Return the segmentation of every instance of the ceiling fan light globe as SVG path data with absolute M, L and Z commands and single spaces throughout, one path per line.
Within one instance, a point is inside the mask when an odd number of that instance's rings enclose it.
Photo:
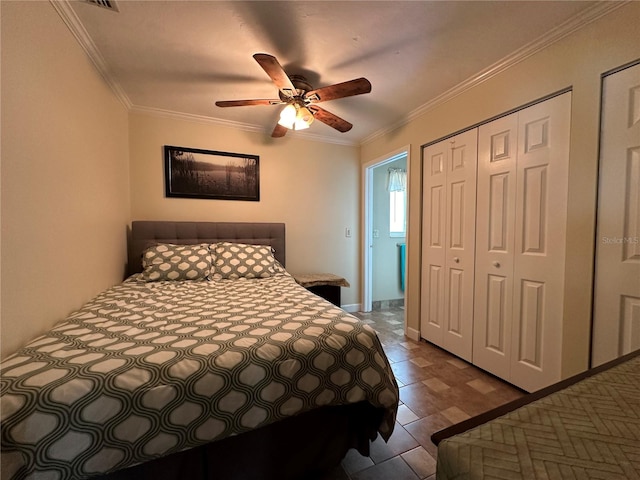
M 295 123 L 295 121 L 290 121 L 286 119 L 282 119 L 282 117 L 278 122 L 278 124 L 288 129 L 294 129 Z
M 277 122 L 281 125 L 287 128 L 292 129 L 296 120 L 298 112 L 297 108 L 294 104 L 290 104 L 283 108 L 280 114 L 280 120 Z
M 309 123 L 307 123 L 303 121 L 298 119 L 299 120 L 296 120 L 293 126 L 293 129 L 296 130 L 303 130 L 309 128 Z
M 313 115 L 309 109 L 303 106 L 298 109 L 296 117 L 296 123 L 304 123 L 306 126 L 302 128 L 307 128 L 313 123 L 314 119 Z

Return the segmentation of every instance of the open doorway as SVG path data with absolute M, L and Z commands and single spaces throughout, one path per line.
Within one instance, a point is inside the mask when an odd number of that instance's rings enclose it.
M 406 253 L 409 170 L 409 147 L 407 146 L 363 165 L 364 220 L 363 237 L 364 244 L 363 281 L 363 312 L 392 307 L 404 306 L 405 277 L 406 273 Z

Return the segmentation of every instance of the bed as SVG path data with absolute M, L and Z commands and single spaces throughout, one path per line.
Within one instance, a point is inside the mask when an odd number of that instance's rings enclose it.
M 544 479 L 555 480 L 597 478 L 612 480 L 625 479 L 640 479 L 640 350 L 529 395 L 508 404 L 435 433 L 431 440 L 438 446 L 436 479 Z
M 311 478 L 338 463 L 350 447 L 368 455 L 369 442 L 379 434 L 387 440 L 393 431 L 398 402 L 398 386 L 375 332 L 356 318 L 298 285 L 285 269 L 285 224 L 193 222 L 135 222 L 129 236 L 128 279 L 94 298 L 45 335 L 38 337 L 1 363 L 2 479 L 93 479 L 116 480 L 150 478 L 175 479 L 262 479 Z

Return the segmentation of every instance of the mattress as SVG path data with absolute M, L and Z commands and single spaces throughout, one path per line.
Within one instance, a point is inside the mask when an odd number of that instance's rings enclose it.
M 354 317 L 302 288 L 285 272 L 268 278 L 212 281 L 169 281 L 143 282 L 136 276 L 103 292 L 50 331 L 1 363 L 2 453 L 2 478 L 78 479 L 117 470 L 254 429 L 325 406 L 367 402 L 385 412 L 378 431 L 386 440 L 392 433 L 398 401 L 398 388 L 375 331 Z
M 596 478 L 612 480 L 619 479 L 640 479 L 640 356 L 636 355 L 623 362 L 514 410 L 509 413 L 442 441 L 438 444 L 437 465 L 437 479 L 554 479 L 558 480 Z

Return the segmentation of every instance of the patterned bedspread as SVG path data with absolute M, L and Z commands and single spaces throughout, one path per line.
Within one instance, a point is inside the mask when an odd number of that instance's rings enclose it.
M 610 480 L 627 479 L 640 479 L 640 355 L 621 364 L 540 399 L 466 432 L 442 441 L 438 446 L 437 479 L 545 479 L 554 480 L 598 478 Z
M 167 281 L 147 283 L 129 280 L 102 293 L 47 334 L 35 340 L 1 363 L 2 480 L 13 478 L 78 479 L 123 468 L 161 456 L 237 434 L 319 407 L 365 401 L 386 410 L 379 432 L 387 439 L 393 429 L 398 399 L 397 385 L 375 332 L 364 323 L 300 287 L 288 274 L 262 279 L 209 282 Z

